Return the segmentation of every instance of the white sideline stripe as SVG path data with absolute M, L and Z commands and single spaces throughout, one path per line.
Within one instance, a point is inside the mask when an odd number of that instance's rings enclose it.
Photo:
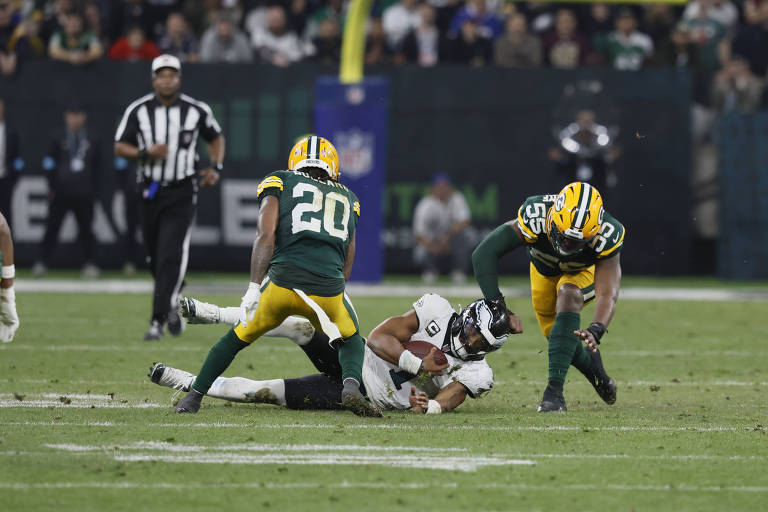
M 586 427 L 579 426 L 481 426 L 414 425 L 400 424 L 351 424 L 347 425 L 331 424 L 269 424 L 247 423 L 145 423 L 85 422 L 27 421 L 25 422 L 0 422 L 0 426 L 37 426 L 46 427 L 55 426 L 88 427 L 92 426 L 123 427 L 139 426 L 153 428 L 227 428 L 250 429 L 331 429 L 378 430 L 455 431 L 471 430 L 488 431 L 583 431 Z M 768 431 L 768 426 L 755 426 L 751 425 L 735 426 L 708 426 L 693 425 L 689 426 L 604 426 L 587 427 L 588 431 L 651 432 L 655 431 L 666 432 L 763 432 Z
M 51 279 L 45 280 L 17 279 L 14 285 L 17 291 L 24 293 L 36 292 L 55 293 L 126 294 L 147 294 L 153 292 L 153 282 L 149 280 L 130 280 L 108 279 L 92 281 L 85 281 L 77 279 Z M 768 301 L 768 290 L 726 290 L 717 288 L 655 287 L 627 287 L 620 290 L 620 299 L 625 300 L 662 300 L 697 301 Z M 414 300 L 424 293 L 424 285 L 420 283 L 408 284 L 375 284 L 349 283 L 345 291 L 352 297 L 408 297 Z M 242 284 L 238 282 L 229 282 L 213 281 L 206 284 L 190 285 L 187 291 L 190 295 L 211 294 L 229 294 L 238 295 L 242 293 Z M 431 292 L 444 296 L 457 297 L 474 297 L 482 295 L 477 285 L 456 286 L 452 285 L 430 287 Z M 525 298 L 530 296 L 530 288 L 526 286 L 502 287 L 505 297 Z
M 54 408 L 56 407 L 81 409 L 94 407 L 95 408 L 130 409 L 165 408 L 171 407 L 170 404 L 166 405 L 153 403 L 140 403 L 100 402 L 96 401 L 88 402 L 77 402 L 73 401 L 69 405 L 59 400 L 29 400 L 25 399 L 22 401 L 15 400 L 0 400 L 0 408 Z
M 296 451 L 300 452 L 309 451 L 372 451 L 391 452 L 408 451 L 431 452 L 467 452 L 466 448 L 432 448 L 420 446 L 390 446 L 368 445 L 331 445 L 309 444 L 258 444 L 202 445 L 184 445 L 166 442 L 146 441 L 140 441 L 127 445 L 81 445 L 68 443 L 62 444 L 44 444 L 43 446 L 54 449 L 75 452 L 104 451 L 110 452 L 116 450 L 149 450 L 179 452 L 234 451 Z
M 576 490 L 615 491 L 670 492 L 730 492 L 763 493 L 768 492 L 768 486 L 700 486 L 684 484 L 674 485 L 638 485 L 602 484 L 542 485 L 516 484 L 491 484 L 469 485 L 464 482 L 450 482 L 408 483 L 394 484 L 379 482 L 353 482 L 345 481 L 338 483 L 316 482 L 272 483 L 268 482 L 218 483 L 209 485 L 202 483 L 156 483 L 120 482 L 58 482 L 54 483 L 0 482 L 0 489 L 17 490 L 56 489 L 54 490 L 87 488 L 94 489 L 163 489 L 180 490 L 208 488 L 225 489 L 248 489 L 271 490 L 302 489 L 369 489 L 392 490 L 455 489 L 540 491 Z
M 763 358 L 767 356 L 764 351 L 710 350 L 706 351 L 684 350 L 613 350 L 609 348 L 603 353 L 611 357 L 659 357 L 681 356 L 690 357 L 720 357 L 724 356 L 737 357 Z M 11 343 L 9 344 L 0 344 L 0 351 L 6 350 L 10 351 L 21 350 L 46 351 L 122 351 L 130 351 L 147 352 L 147 346 L 105 345 L 28 345 Z M 185 352 L 197 352 L 203 354 L 207 353 L 208 347 L 194 347 L 179 345 L 158 345 L 153 348 L 170 352 L 180 351 Z M 281 339 L 277 342 L 265 342 L 268 347 L 264 350 L 294 352 L 298 349 L 286 339 Z M 516 352 L 517 354 L 532 355 L 546 355 L 543 349 L 521 349 Z

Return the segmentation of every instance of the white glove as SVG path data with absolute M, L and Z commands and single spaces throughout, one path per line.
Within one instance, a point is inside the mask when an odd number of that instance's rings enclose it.
M 7 343 L 12 341 L 16 331 L 20 324 L 16 309 L 15 292 L 13 288 L 0 288 L 0 341 Z
M 247 290 L 241 301 L 240 308 L 240 315 L 239 320 L 243 328 L 249 321 L 253 320 L 260 299 L 261 293 L 259 284 L 252 282 L 250 282 Z

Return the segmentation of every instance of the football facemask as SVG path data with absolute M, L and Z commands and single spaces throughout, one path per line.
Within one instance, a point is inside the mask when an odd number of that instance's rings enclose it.
M 451 334 L 443 350 L 453 356 L 466 361 L 482 360 L 488 352 L 496 351 L 503 345 L 511 331 L 508 313 L 501 308 L 484 300 L 480 299 L 473 302 L 455 316 L 451 325 Z
M 548 211 L 546 226 L 547 235 L 554 249 L 562 256 L 572 256 L 581 252 L 584 248 L 599 232 L 603 214 L 603 199 L 597 190 L 586 182 L 574 182 L 567 185 L 558 195 L 554 205 Z
M 340 176 L 339 161 L 339 157 L 335 148 L 330 141 L 322 137 L 311 135 L 300 139 L 293 147 L 289 155 L 288 165 L 288 169 L 292 171 L 310 167 L 315 167 L 324 170 L 332 180 L 338 181 Z

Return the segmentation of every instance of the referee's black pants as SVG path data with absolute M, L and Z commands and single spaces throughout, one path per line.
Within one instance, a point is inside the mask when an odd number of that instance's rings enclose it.
M 195 215 L 197 200 L 197 184 L 192 178 L 158 188 L 154 198 L 142 198 L 143 216 L 142 222 L 143 236 L 149 267 L 154 277 L 154 287 L 152 319 L 165 324 L 170 311 L 176 308 L 188 261 L 191 228 Z

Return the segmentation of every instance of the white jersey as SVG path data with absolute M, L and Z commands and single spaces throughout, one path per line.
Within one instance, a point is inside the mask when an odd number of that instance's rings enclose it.
M 452 382 L 459 382 L 466 388 L 469 395 L 474 398 L 493 387 L 493 372 L 485 359 L 478 361 L 464 361 L 445 353 L 450 366 L 444 375 L 428 378 L 417 378 L 397 366 L 382 359 L 366 346 L 362 375 L 368 398 L 378 407 L 388 409 L 410 409 L 409 399 L 411 386 L 416 386 L 417 390 L 424 391 L 431 399 Z M 447 300 L 436 294 L 426 294 L 413 304 L 419 323 L 418 331 L 410 339 L 428 342 L 441 349 L 448 333 L 450 321 L 455 312 Z

